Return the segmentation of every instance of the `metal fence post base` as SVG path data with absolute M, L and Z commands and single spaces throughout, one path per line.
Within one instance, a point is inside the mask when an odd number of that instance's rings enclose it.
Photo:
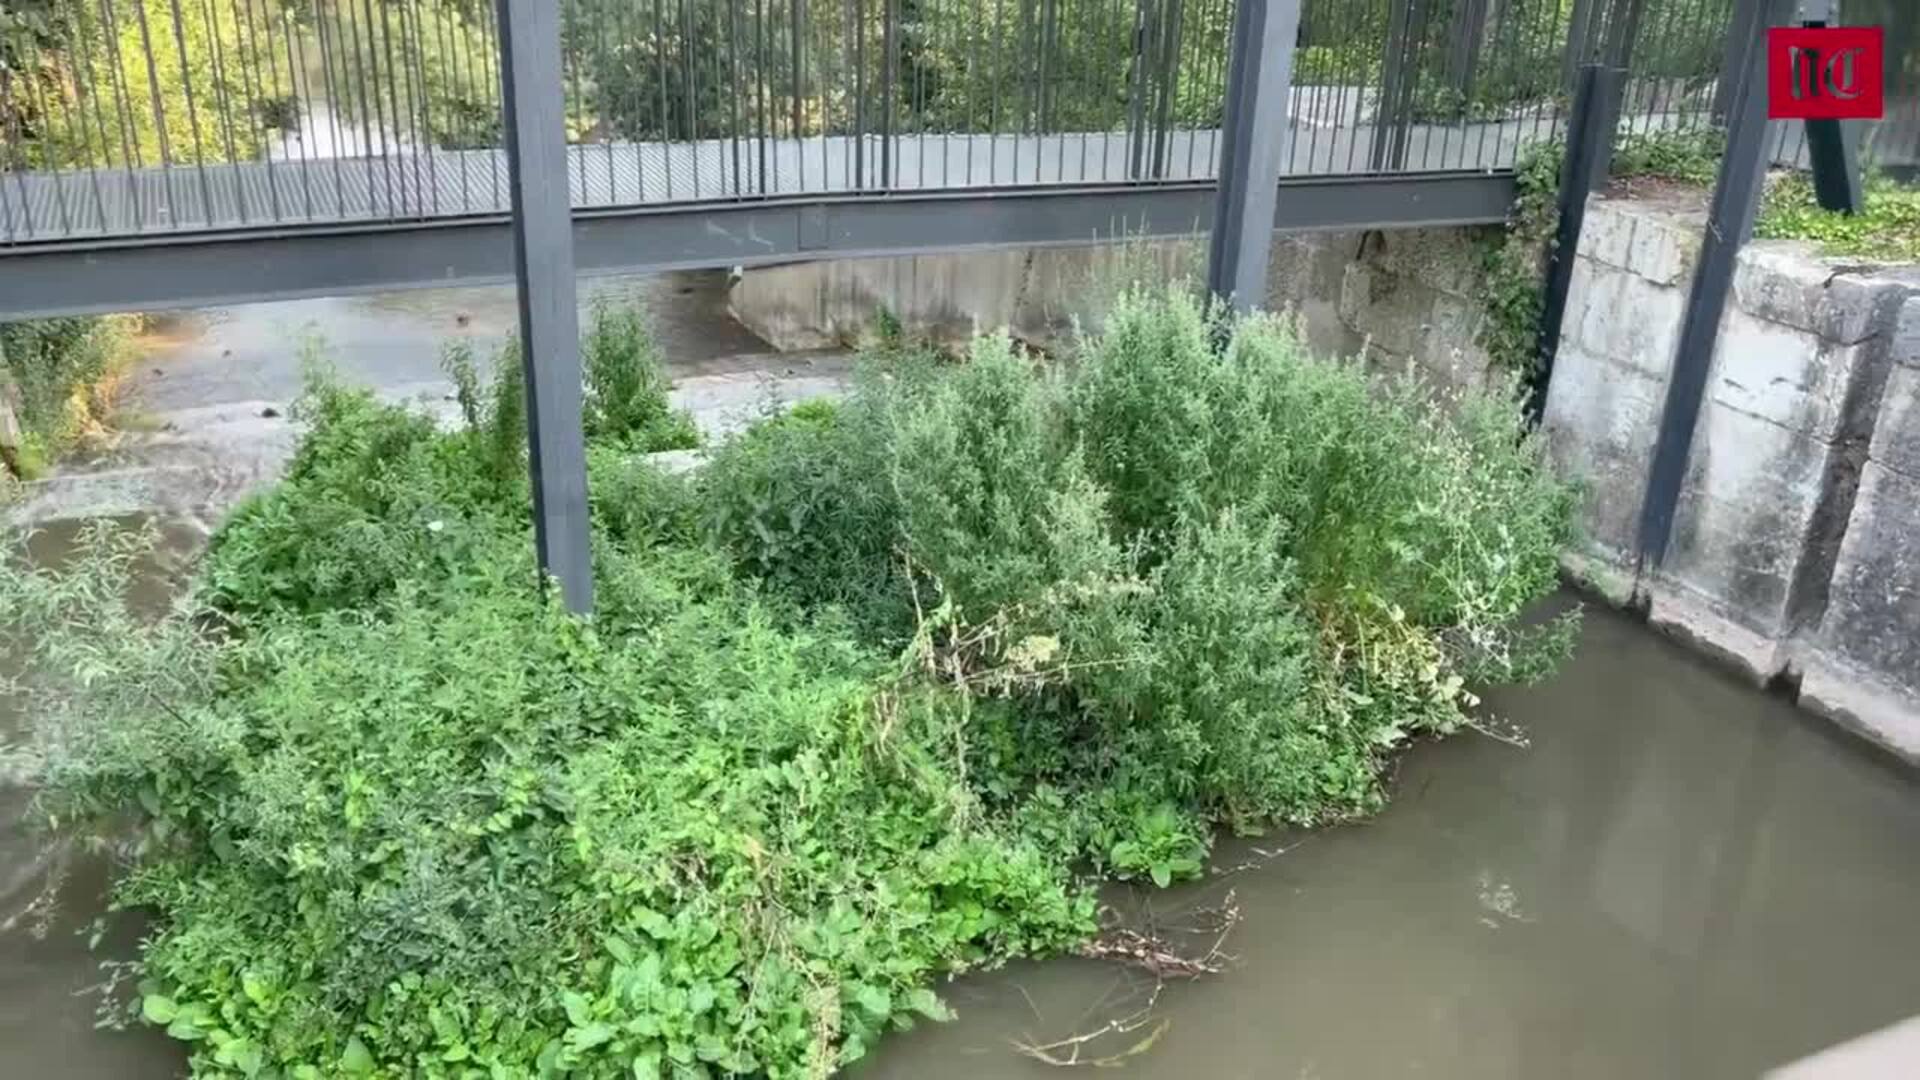
M 569 182 L 567 173 L 559 6 L 547 0 L 496 0 L 501 36 L 501 64 L 521 353 L 525 372 L 532 494 L 540 568 L 558 580 L 566 606 L 575 613 L 589 613 L 593 602 L 589 517 L 582 414 L 583 399 Z

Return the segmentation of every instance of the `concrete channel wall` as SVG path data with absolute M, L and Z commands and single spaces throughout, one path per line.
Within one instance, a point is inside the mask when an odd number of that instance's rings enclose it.
M 1819 257 L 1806 245 L 1758 240 L 1742 251 L 1665 563 L 1656 571 L 1639 567 L 1634 544 L 1646 480 L 1704 222 L 1704 199 L 1695 191 L 1592 200 L 1577 261 L 1545 426 L 1555 462 L 1583 485 L 1583 541 L 1567 560 L 1569 572 L 1617 604 L 1645 608 L 1652 624 L 1733 665 L 1757 682 L 1798 684 L 1803 704 L 1920 763 L 1920 269 L 1852 266 Z M 733 289 L 731 307 L 742 323 L 784 350 L 867 341 L 883 308 L 911 332 L 955 343 L 978 331 L 1003 327 L 1042 349 L 1065 349 L 1077 324 L 1096 326 L 1115 284 L 1198 273 L 1205 247 L 1192 240 L 1095 248 L 1004 251 L 798 264 L 747 271 Z M 1323 353 L 1366 356 L 1377 369 L 1411 367 L 1441 388 L 1490 384 L 1501 377 L 1482 345 L 1484 254 L 1498 230 L 1454 229 L 1276 235 L 1267 306 L 1296 313 L 1310 345 Z
M 955 346 L 981 331 L 1004 328 L 1030 345 L 1056 352 L 1070 348 L 1076 326 L 1097 328 L 1105 304 L 1125 283 L 1199 277 L 1204 269 L 1204 238 L 1090 247 L 988 251 L 798 263 L 747 270 L 731 289 L 730 305 L 736 320 L 781 350 L 803 350 L 870 343 L 884 309 L 912 335 Z M 1268 309 L 1296 313 L 1311 347 L 1324 354 L 1365 355 L 1379 368 L 1414 365 L 1440 386 L 1479 384 L 1488 378 L 1490 359 L 1478 339 L 1483 322 L 1481 272 L 1487 246 L 1498 241 L 1499 228 L 1397 230 L 1277 234 L 1269 268 Z
M 1806 244 L 1757 240 L 1741 251 L 1666 555 L 1658 569 L 1641 565 L 1635 553 L 1640 510 L 1702 229 L 1698 209 L 1659 201 L 1596 198 L 1589 206 L 1545 418 L 1550 451 L 1565 472 L 1583 482 L 1586 535 L 1569 568 L 1613 601 L 1645 606 L 1650 623 L 1718 656 L 1759 681 L 1798 683 L 1803 704 L 1920 763 L 1920 275 L 1915 268 L 1853 266 L 1820 257 Z

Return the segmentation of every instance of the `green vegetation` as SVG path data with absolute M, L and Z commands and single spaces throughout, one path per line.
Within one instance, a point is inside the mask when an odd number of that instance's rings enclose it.
M 820 1076 L 859 1057 L 884 1031 L 945 1012 L 931 989 L 940 975 L 1073 948 L 1097 930 L 1089 871 L 1164 884 L 1200 871 L 1213 828 L 1335 821 L 1376 808 L 1393 748 L 1466 722 L 1470 682 L 1537 676 L 1567 647 L 1569 622 L 1521 631 L 1521 610 L 1550 590 L 1571 507 L 1506 399 L 1467 397 L 1447 419 L 1412 385 L 1372 386 L 1357 365 L 1311 360 L 1282 320 L 1229 317 L 1172 292 L 1124 297 L 1069 368 L 1042 366 L 1001 337 L 978 339 L 962 364 L 893 345 L 874 355 L 850 398 L 770 418 L 724 446 L 693 480 L 663 475 L 627 452 L 663 407 L 649 372 L 598 375 L 590 461 L 600 604 L 590 622 L 569 617 L 535 585 L 523 477 L 498 467 L 518 396 L 513 364 L 485 383 L 454 357 L 469 424 L 445 433 L 405 409 L 320 383 L 303 406 L 312 425 L 286 482 L 235 516 L 215 539 L 199 589 L 166 616 L 141 618 L 123 602 L 138 540 L 102 531 L 67 572 L 0 568 L 0 644 L 36 649 L 38 732 L 28 753 L 50 824 L 139 832 L 139 858 L 117 897 L 156 916 L 139 965 L 139 1015 L 190 1044 L 199 1076 Z
M 1558 140 L 1527 147 L 1516 161 L 1517 196 L 1500 242 L 1488 249 L 1484 265 L 1489 319 L 1482 338 L 1491 356 L 1522 377 L 1531 377 L 1539 363 L 1538 340 L 1545 307 L 1545 273 L 1559 226 L 1560 171 L 1566 155 L 1565 143 Z M 1609 174 L 1616 182 L 1650 178 L 1695 185 L 1711 185 L 1724 147 L 1723 131 L 1690 128 L 1641 134 L 1630 132 L 1617 137 Z
M 244 160 L 256 156 L 263 146 L 271 102 L 262 101 L 249 111 L 253 86 L 236 60 L 260 31 L 214 6 L 170 0 L 119 0 L 94 4 L 50 0 L 21 0 L 0 13 L 0 67 L 23 76 L 0 106 L 0 125 L 19 146 L 12 167 L 57 168 L 116 163 L 138 165 Z M 277 0 L 263 0 L 263 11 Z
M 0 486 L 8 482 L 10 472 L 28 480 L 36 476 L 54 457 L 103 424 L 111 413 L 112 383 L 128 359 L 137 319 L 129 317 L 73 317 L 0 324 L 0 409 L 9 412 L 19 429 L 20 446 L 6 448 L 12 457 L 0 469 Z M 2 418 L 0 428 L 13 434 Z
M 1533 145 L 1521 154 L 1517 166 L 1518 194 L 1500 243 L 1489 249 L 1484 266 L 1489 320 L 1482 336 L 1490 353 L 1511 370 L 1524 374 L 1533 371 L 1544 304 L 1544 273 L 1558 226 L 1559 170 L 1566 154 L 1563 143 Z M 1920 190 L 1874 172 L 1866 178 L 1866 208 L 1858 216 L 1829 212 L 1818 207 L 1809 177 L 1799 172 L 1771 176 L 1753 227 L 1756 238 L 1815 240 L 1824 255 L 1902 262 L 1920 260 Z M 1718 129 L 1688 129 L 1620 136 L 1609 173 L 1616 182 L 1652 178 L 1705 188 L 1714 184 L 1726 136 Z
M 1817 243 L 1822 254 L 1838 257 L 1853 257 L 1896 262 L 1920 262 L 1920 187 L 1902 186 L 1882 175 L 1871 175 L 1866 179 L 1865 206 L 1861 214 L 1851 215 L 1823 210 L 1818 206 L 1809 177 L 1796 174 L 1778 178 L 1768 186 L 1756 224 L 1755 235 L 1762 238 L 1811 240 Z

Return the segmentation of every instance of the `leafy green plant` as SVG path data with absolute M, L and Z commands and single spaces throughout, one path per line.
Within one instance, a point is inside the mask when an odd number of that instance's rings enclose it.
M 1233 319 L 1178 290 L 1124 294 L 1070 367 L 1044 366 L 1000 335 L 977 340 L 962 364 L 888 347 L 846 401 L 772 416 L 723 446 L 698 480 L 669 477 L 634 457 L 620 425 L 597 426 L 590 446 L 598 603 L 591 621 L 570 616 L 536 580 L 521 483 L 500 473 L 505 433 L 518 427 L 514 364 L 487 384 L 460 354 L 449 359 L 466 424 L 444 431 L 424 416 L 319 382 L 300 406 L 309 427 L 283 485 L 245 508 L 216 538 L 195 591 L 159 617 L 129 608 L 127 583 L 140 544 L 98 532 L 68 574 L 0 562 L 0 649 L 0 665 L 37 672 L 21 692 L 42 721 L 16 770 L 40 781 L 44 820 L 70 829 L 136 829 L 138 858 L 115 897 L 153 914 L 134 1014 L 188 1044 L 196 1076 L 821 1076 L 859 1058 L 885 1031 L 946 1013 L 931 988 L 940 975 L 1080 946 L 1095 930 L 1095 899 L 1076 867 L 1163 885 L 1200 873 L 1214 828 L 1335 820 L 1379 805 L 1386 755 L 1409 738 L 1460 724 L 1469 680 L 1536 675 L 1564 644 L 1564 622 L 1542 637 L 1515 629 L 1521 610 L 1550 589 L 1569 506 L 1504 397 L 1467 397 L 1443 415 L 1416 387 L 1373 385 L 1358 365 L 1309 358 L 1281 319 Z
M 0 395 L 6 395 L 25 443 L 15 465 L 29 479 L 48 461 L 109 419 L 115 379 L 131 358 L 136 319 L 125 316 L 57 318 L 0 324 Z
M 589 438 L 621 444 L 645 452 L 690 448 L 699 445 L 699 434 L 689 413 L 671 408 L 661 356 L 641 313 L 635 306 L 616 306 L 602 300 L 594 309 L 591 324 L 581 343 L 586 387 L 585 424 Z
M 808 607 L 840 605 L 876 634 L 903 634 L 908 615 L 903 579 L 893 572 L 899 507 L 892 489 L 872 481 L 886 470 L 888 414 L 866 395 L 845 406 L 809 402 L 763 421 L 717 449 L 698 482 L 703 530 L 711 541 L 732 554 L 740 571 L 767 584 L 779 594 Z M 871 369 L 862 378 L 883 377 Z
M 1920 188 L 1901 185 L 1880 173 L 1867 177 L 1862 213 L 1851 215 L 1820 209 L 1810 179 L 1798 173 L 1778 177 L 1768 185 L 1753 231 L 1759 238 L 1808 240 L 1816 243 L 1823 254 L 1838 257 L 1853 257 L 1896 262 L 1920 262 Z
M 216 634 L 192 605 L 146 626 L 120 600 L 128 549 L 103 536 L 73 577 L 7 567 L 0 576 L 7 631 L 22 617 L 62 629 L 36 638 L 42 663 L 74 677 L 40 686 L 42 809 L 59 822 L 100 822 L 137 807 L 147 856 L 117 896 L 160 917 L 143 950 L 140 1015 L 189 1045 L 196 1075 L 657 1075 L 667 1070 L 818 1076 L 856 1058 L 885 1030 L 945 1011 L 927 987 L 932 975 L 1067 946 L 1092 930 L 1093 905 L 1059 860 L 984 818 L 961 780 L 962 715 L 953 697 L 891 684 L 874 657 L 845 640 L 782 631 L 702 553 L 603 554 L 602 614 L 589 626 L 537 594 L 523 538 L 501 532 L 430 590 L 407 586 L 354 611 L 256 616 Z
M 1483 264 L 1487 318 L 1481 337 L 1490 355 L 1508 371 L 1532 378 L 1538 363 L 1540 325 L 1545 312 L 1545 273 L 1559 226 L 1560 169 L 1566 154 L 1564 141 L 1555 140 L 1526 147 L 1516 162 L 1517 195 L 1500 242 L 1488 248 Z M 1652 178 L 1697 185 L 1712 183 L 1724 145 L 1724 133 L 1711 129 L 1683 129 L 1618 135 L 1609 173 L 1616 181 Z

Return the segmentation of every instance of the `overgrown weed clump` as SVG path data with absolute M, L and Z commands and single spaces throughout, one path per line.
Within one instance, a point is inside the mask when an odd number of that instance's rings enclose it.
M 117 899 L 157 916 L 139 963 L 139 1013 L 191 1045 L 196 1075 L 823 1075 L 859 1057 L 885 1030 L 945 1013 L 932 988 L 942 975 L 1075 947 L 1097 929 L 1089 872 L 1165 883 L 1200 872 L 1213 829 L 1329 822 L 1376 808 L 1393 748 L 1464 723 L 1475 682 L 1537 676 L 1566 648 L 1569 624 L 1522 632 L 1517 617 L 1551 588 L 1570 509 L 1506 397 L 1463 399 L 1443 413 L 1415 386 L 1374 387 L 1356 365 L 1310 359 L 1280 319 L 1232 319 L 1179 291 L 1130 293 L 1068 365 L 1041 365 L 1003 337 L 980 338 L 960 363 L 889 343 L 846 400 L 774 416 L 726 443 L 692 479 L 661 474 L 631 453 L 664 427 L 646 375 L 590 374 L 590 461 L 599 603 L 591 621 L 568 617 L 536 583 L 517 444 L 516 364 L 490 386 L 453 358 L 467 422 L 458 431 L 323 383 L 307 399 L 310 430 L 284 484 L 230 520 L 210 549 L 199 587 L 157 621 L 124 603 L 137 543 L 104 531 L 61 573 L 10 564 L 0 574 L 0 640 L 36 646 L 37 739 L 24 749 L 50 823 L 110 831 L 138 821 L 138 855 Z

